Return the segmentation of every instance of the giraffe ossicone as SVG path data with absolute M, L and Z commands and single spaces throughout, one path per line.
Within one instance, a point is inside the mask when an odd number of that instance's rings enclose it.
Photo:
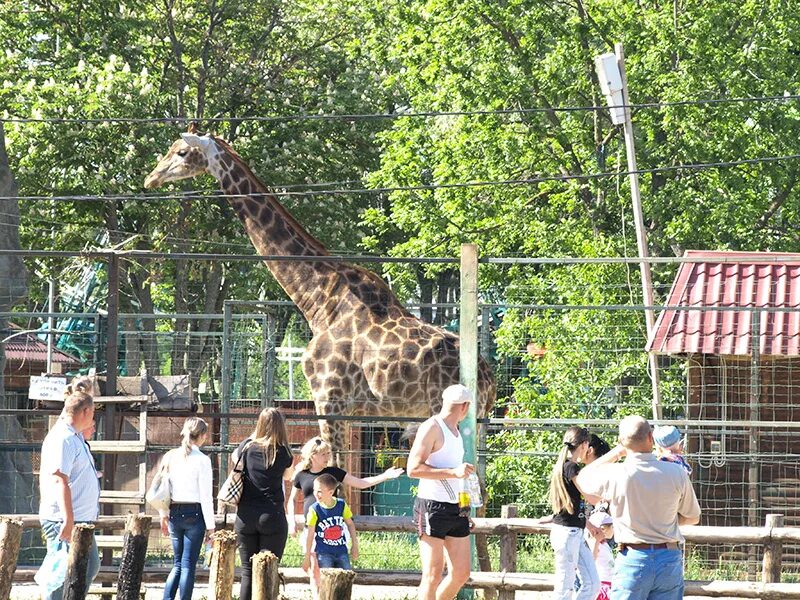
M 442 390 L 459 381 L 459 336 L 420 320 L 408 311 L 378 275 L 358 265 L 324 260 L 329 253 L 321 242 L 308 233 L 224 139 L 192 132 L 182 134 L 145 180 L 145 187 L 151 190 L 167 183 L 208 173 L 215 177 L 257 251 L 264 256 L 308 256 L 309 261 L 280 261 L 264 259 L 267 267 L 307 320 L 313 335 L 301 360 L 318 415 L 394 417 L 426 417 L 439 411 L 442 403 Z M 494 404 L 496 389 L 490 366 L 481 358 L 478 379 L 478 417 L 485 416 Z M 337 453 L 346 448 L 344 421 L 320 419 L 320 431 Z

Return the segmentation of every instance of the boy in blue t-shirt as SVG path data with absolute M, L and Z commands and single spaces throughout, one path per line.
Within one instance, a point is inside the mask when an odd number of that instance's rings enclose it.
M 351 541 L 351 550 L 353 561 L 358 559 L 358 538 L 351 510 L 344 500 L 334 496 L 339 483 L 331 474 L 322 474 L 314 481 L 313 492 L 317 502 L 310 507 L 306 522 L 307 536 L 305 546 L 305 555 L 303 563 L 303 569 L 310 572 L 311 587 L 314 598 L 318 598 L 319 568 L 337 568 L 352 570 L 348 554 L 347 539 L 344 528 L 347 527 Z M 312 555 L 317 559 L 312 561 Z

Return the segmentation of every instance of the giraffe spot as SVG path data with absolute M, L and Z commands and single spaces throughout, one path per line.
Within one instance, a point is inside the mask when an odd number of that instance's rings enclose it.
M 418 354 L 419 350 L 418 345 L 410 341 L 406 341 L 401 345 L 400 354 L 401 358 L 408 360 L 412 360 L 416 358 Z
M 347 357 L 351 356 L 352 352 L 352 343 L 349 341 L 340 341 L 336 343 L 336 355 L 340 357 Z
M 405 386 L 404 381 L 397 379 L 393 379 L 388 382 L 387 395 L 394 397 L 402 397 Z
M 259 214 L 259 204 L 253 198 L 248 196 L 249 197 L 245 197 L 244 203 L 248 213 L 254 216 Z
M 285 222 L 281 219 L 276 219 L 270 231 L 270 236 L 277 244 L 282 244 L 287 241 L 289 237 L 289 233 L 286 227 Z
M 389 346 L 396 346 L 400 344 L 401 340 L 399 336 L 389 330 L 385 335 L 383 339 L 383 344 Z
M 403 361 L 400 363 L 399 374 L 400 378 L 407 382 L 414 381 L 418 379 L 419 372 L 414 364 L 408 361 Z
M 259 221 L 262 226 L 271 226 L 274 218 L 274 212 L 272 208 L 267 204 L 263 204 L 258 216 Z
M 233 164 L 230 169 L 230 173 L 233 180 L 238 182 L 242 182 L 246 181 L 245 173 L 243 168 L 237 164 Z
M 229 190 L 231 186 L 231 180 L 230 175 L 226 173 L 223 177 L 221 183 L 222 188 L 225 190 Z
M 367 339 L 374 344 L 380 343 L 382 335 L 381 329 L 376 326 L 372 326 L 367 333 Z

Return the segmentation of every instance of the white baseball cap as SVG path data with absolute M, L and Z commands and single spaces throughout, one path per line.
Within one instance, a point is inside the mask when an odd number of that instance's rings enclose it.
M 602 511 L 597 511 L 590 515 L 589 520 L 594 526 L 599 527 L 606 525 L 613 524 L 613 520 L 611 516 L 606 512 Z
M 466 386 L 459 384 L 455 384 L 445 388 L 442 393 L 442 398 L 445 403 L 452 404 L 468 403 L 472 401 L 472 394 Z

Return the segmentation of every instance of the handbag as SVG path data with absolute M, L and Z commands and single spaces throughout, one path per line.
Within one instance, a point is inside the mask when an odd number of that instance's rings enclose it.
M 246 465 L 244 458 L 247 449 L 252 441 L 251 439 L 242 449 L 234 466 L 231 472 L 220 487 L 217 497 L 218 501 L 228 506 L 237 507 L 242 495 L 244 487 L 244 469 Z M 238 468 L 241 464 L 242 468 Z
M 168 466 L 170 461 L 165 460 L 152 482 L 150 487 L 145 494 L 145 499 L 152 507 L 160 512 L 169 510 L 171 501 L 171 489 Z

